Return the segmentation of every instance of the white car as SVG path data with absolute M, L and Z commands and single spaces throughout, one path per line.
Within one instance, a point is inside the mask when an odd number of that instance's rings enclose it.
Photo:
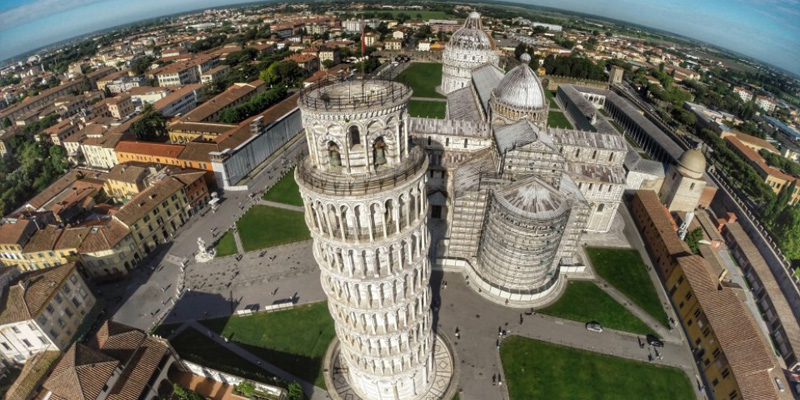
M 595 321 L 591 321 L 591 322 L 586 323 L 586 329 L 591 332 L 602 333 L 603 331 L 601 324 Z

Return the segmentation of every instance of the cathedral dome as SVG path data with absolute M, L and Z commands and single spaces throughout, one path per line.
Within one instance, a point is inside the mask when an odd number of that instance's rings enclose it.
M 528 54 L 523 54 L 520 58 L 522 64 L 509 71 L 494 90 L 494 95 L 497 101 L 509 107 L 521 110 L 527 110 L 543 109 L 547 107 L 547 103 L 541 83 L 533 70 L 529 67 L 530 57 Z
M 494 44 L 490 37 L 482 29 L 480 14 L 476 12 L 471 12 L 465 22 L 464 26 L 456 31 L 447 43 L 447 47 L 469 50 L 493 50 Z
M 678 161 L 677 170 L 684 176 L 696 179 L 700 179 L 704 173 L 706 168 L 706 159 L 700 150 L 694 149 L 690 149 L 683 153 Z

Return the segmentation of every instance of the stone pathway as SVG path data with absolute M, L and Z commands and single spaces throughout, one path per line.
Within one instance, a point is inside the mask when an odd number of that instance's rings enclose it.
M 236 245 L 238 254 L 244 254 L 245 252 L 243 245 L 242 240 L 239 234 L 238 228 L 234 225 L 234 228 L 231 229 L 231 232 L 234 238 Z
M 670 330 L 666 329 L 663 325 L 648 313 L 643 310 L 617 289 L 600 277 L 596 277 L 596 283 L 598 287 L 608 294 L 621 305 L 638 318 L 657 333 L 659 337 L 666 341 L 680 344 L 682 341 L 681 337 Z
M 272 207 L 284 209 L 292 211 L 301 212 L 305 212 L 305 208 L 301 206 L 297 206 L 265 200 L 262 199 L 258 201 L 258 204 Z

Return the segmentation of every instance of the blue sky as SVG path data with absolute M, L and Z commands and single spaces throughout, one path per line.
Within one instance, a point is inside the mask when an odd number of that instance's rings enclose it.
M 536 0 L 511 0 L 521 3 L 539 5 L 603 16 L 678 33 L 724 47 L 778 66 L 800 75 L 800 0 Z M 0 60 L 55 42 L 101 29 L 157 16 L 206 7 L 248 2 L 253 0 L 0 0 Z

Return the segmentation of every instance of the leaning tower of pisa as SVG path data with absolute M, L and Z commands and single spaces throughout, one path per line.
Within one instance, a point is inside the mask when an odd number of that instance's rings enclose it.
M 452 356 L 444 342 L 433 334 L 432 325 L 427 202 L 425 190 L 427 159 L 421 148 L 410 148 L 407 126 L 407 111 L 411 90 L 403 84 L 379 80 L 328 82 L 304 90 L 299 101 L 310 155 L 298 165 L 295 174 L 304 201 L 306 221 L 312 234 L 314 256 L 320 267 L 322 286 L 326 293 L 338 340 L 328 351 L 329 391 L 333 398 L 359 398 L 367 400 L 398 400 L 439 399 L 451 393 Z

